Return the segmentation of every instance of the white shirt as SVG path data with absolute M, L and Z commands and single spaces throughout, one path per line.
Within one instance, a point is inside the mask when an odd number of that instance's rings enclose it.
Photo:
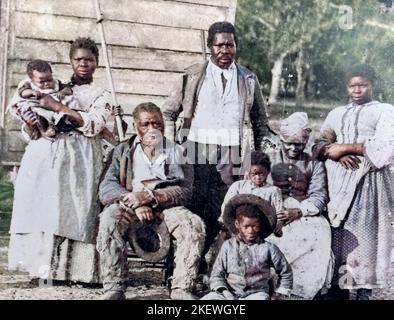
M 166 141 L 168 144 L 165 148 L 161 149 L 160 155 L 155 159 L 151 160 L 144 152 L 141 146 L 140 140 L 137 137 L 135 141 L 136 146 L 133 157 L 133 170 L 132 191 L 142 191 L 145 189 L 142 181 L 146 180 L 157 179 L 165 181 L 174 177 L 183 178 L 184 174 L 181 167 L 182 149 L 178 146 L 174 146 L 174 144 L 167 140 Z M 165 168 L 166 163 L 168 166 L 168 170 L 167 175 Z
M 227 146 L 234 146 L 240 144 L 240 130 L 239 126 L 240 114 L 239 96 L 238 92 L 237 69 L 234 61 L 228 69 L 222 69 L 217 66 L 210 60 L 208 64 L 205 77 L 202 84 L 188 138 L 189 140 L 205 144 L 213 144 Z M 223 93 L 222 73 L 226 80 L 226 86 Z

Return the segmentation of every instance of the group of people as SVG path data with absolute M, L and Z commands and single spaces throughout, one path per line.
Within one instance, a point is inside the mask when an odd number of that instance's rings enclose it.
M 357 65 L 348 72 L 346 85 L 350 100 L 348 105 L 333 109 L 328 115 L 310 155 L 305 151 L 311 132 L 307 113 L 297 112 L 282 120 L 278 133 L 270 128 L 260 85 L 255 74 L 235 62 L 237 39 L 234 26 L 227 22 L 216 22 L 209 27 L 207 42 L 211 55 L 209 61 L 191 66 L 182 76 L 161 108 L 150 102 L 138 104 L 133 112 L 135 134 L 115 147 L 110 157 L 104 165 L 101 143 L 106 124 L 113 115 L 108 92 L 94 85 L 93 75 L 98 63 L 98 48 L 90 38 L 78 38 L 71 44 L 70 57 L 73 74 L 69 83 L 64 84 L 53 78 L 50 65 L 42 60 L 31 61 L 27 67 L 28 78 L 21 82 L 10 104 L 12 112 L 23 121 L 22 131 L 28 142 L 15 185 L 14 203 L 10 230 L 9 269 L 29 272 L 32 277 L 88 283 L 103 283 L 105 299 L 124 299 L 128 280 L 127 243 L 136 223 L 158 222 L 167 228 L 175 248 L 174 265 L 170 295 L 171 299 L 196 299 L 197 281 L 201 273 L 209 276 L 210 291 L 202 299 L 311 299 L 325 296 L 347 299 L 350 289 L 357 290 L 357 299 L 368 299 L 373 289 L 385 286 L 389 277 L 392 244 L 391 209 L 394 205 L 394 174 L 392 168 L 394 141 L 394 106 L 371 100 L 375 76 L 373 69 L 366 65 Z

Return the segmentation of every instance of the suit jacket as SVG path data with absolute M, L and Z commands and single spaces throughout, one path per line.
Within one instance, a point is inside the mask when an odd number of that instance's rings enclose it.
M 182 78 L 182 83 L 177 86 L 171 93 L 168 99 L 162 109 L 166 127 L 165 134 L 166 137 L 181 144 L 186 141 L 197 103 L 198 96 L 205 77 L 208 61 L 203 63 L 195 64 L 188 68 Z M 240 137 L 241 137 L 240 145 L 243 153 L 252 147 L 258 151 L 261 147 L 262 139 L 267 136 L 272 132 L 268 126 L 268 120 L 259 82 L 255 74 L 236 63 L 238 78 L 238 87 L 240 103 L 242 107 L 241 116 L 239 120 L 241 131 Z M 183 122 L 179 130 L 176 130 L 176 122 L 182 110 L 184 113 L 183 118 Z

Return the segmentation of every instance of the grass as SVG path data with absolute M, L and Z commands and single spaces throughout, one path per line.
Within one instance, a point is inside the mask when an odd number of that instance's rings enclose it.
M 0 181 L 0 235 L 6 234 L 8 232 L 11 218 L 12 207 L 13 201 L 13 193 L 14 191 L 12 183 L 3 181 Z

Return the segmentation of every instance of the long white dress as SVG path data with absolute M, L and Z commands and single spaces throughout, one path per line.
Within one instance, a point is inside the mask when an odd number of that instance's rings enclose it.
M 329 113 L 321 129 L 322 136 L 336 137 L 335 143 L 364 143 L 364 152 L 365 156 L 359 157 L 361 161 L 359 169 L 354 171 L 345 169 L 337 162 L 329 160 L 326 162 L 330 200 L 328 207 L 330 221 L 333 227 L 333 249 L 336 260 L 334 283 L 345 289 L 374 288 L 384 287 L 389 279 L 393 229 L 391 224 L 393 216 L 394 200 L 394 174 L 393 161 L 394 135 L 394 107 L 389 104 L 384 104 L 377 101 L 372 101 L 363 105 L 350 104 L 336 108 Z
M 97 195 L 99 180 L 103 166 L 103 158 L 100 140 L 97 136 L 105 125 L 110 114 L 109 93 L 91 83 L 73 87 L 74 96 L 79 102 L 82 110 L 80 113 L 84 121 L 84 126 L 74 131 L 59 134 L 54 142 L 42 138 L 30 141 L 26 148 L 16 180 L 13 210 L 10 230 L 9 261 L 9 270 L 26 271 L 32 276 L 49 279 L 79 281 L 89 283 L 99 282 L 98 255 L 95 245 L 100 207 Z
M 273 180 L 273 184 L 281 188 L 284 208 L 299 208 L 304 216 L 282 227 L 283 237 L 268 236 L 267 240 L 277 245 L 284 254 L 293 269 L 293 282 L 292 299 L 312 299 L 320 290 L 324 291 L 329 288 L 333 274 L 334 262 L 333 255 L 331 251 L 331 231 L 327 219 L 322 215 L 327 201 L 326 175 L 323 163 L 314 160 L 306 153 L 301 154 L 297 160 L 289 160 L 280 149 L 269 153 L 272 164 L 272 169 L 268 180 Z

